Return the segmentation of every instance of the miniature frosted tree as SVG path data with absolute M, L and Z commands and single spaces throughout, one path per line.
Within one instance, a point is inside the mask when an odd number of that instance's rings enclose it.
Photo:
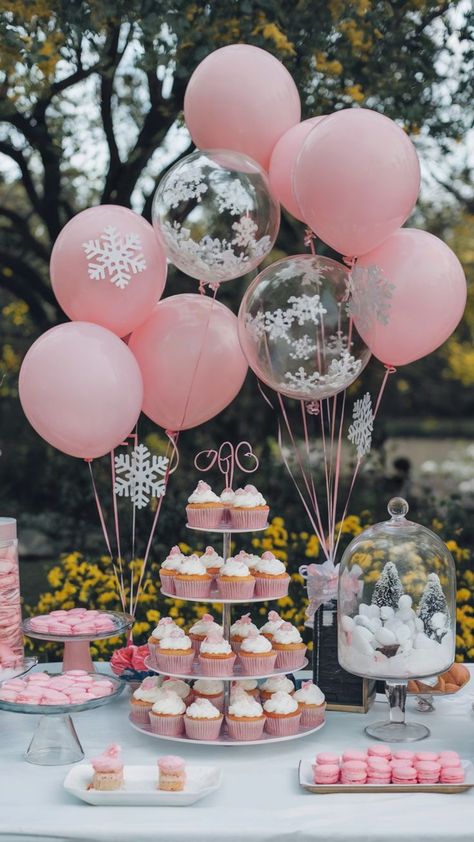
M 381 607 L 387 606 L 397 610 L 399 600 L 404 592 L 402 584 L 398 575 L 397 568 L 393 562 L 387 562 L 384 567 L 374 589 L 372 597 L 372 604 Z
M 439 639 L 445 630 L 448 619 L 448 611 L 446 599 L 437 573 L 430 573 L 418 606 L 418 616 L 423 621 L 425 633 L 428 637 L 435 639 Z M 435 620 L 439 619 L 439 622 L 433 622 L 433 617 Z M 444 617 L 444 623 L 441 622 Z

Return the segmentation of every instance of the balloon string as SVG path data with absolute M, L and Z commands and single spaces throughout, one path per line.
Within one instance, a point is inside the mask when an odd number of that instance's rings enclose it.
M 123 569 L 123 562 L 122 557 L 120 535 L 119 516 L 117 500 L 115 492 L 116 475 L 115 474 L 115 450 L 113 449 L 110 454 L 111 464 L 112 492 L 113 511 L 114 519 L 115 533 L 117 549 L 117 558 L 120 581 L 120 598 L 123 606 L 125 602 L 125 595 Z
M 188 392 L 180 425 L 180 430 L 183 427 L 194 387 L 195 380 L 205 347 L 211 318 L 214 305 L 219 287 L 219 284 L 209 284 L 210 288 L 214 291 L 211 300 L 211 306 L 208 313 L 204 332 L 197 359 L 194 367 L 190 385 Z M 203 285 L 205 282 L 201 282 Z
M 105 542 L 113 569 L 116 580 L 123 611 L 125 612 L 124 594 L 120 586 L 120 582 L 116 566 L 113 559 L 113 555 L 103 512 L 94 477 L 92 466 L 92 459 L 87 459 L 85 460 L 88 465 L 93 491 L 98 514 Z

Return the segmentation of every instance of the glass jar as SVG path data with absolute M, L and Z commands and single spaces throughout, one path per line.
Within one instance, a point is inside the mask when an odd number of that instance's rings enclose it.
M 22 663 L 24 656 L 20 593 L 18 547 L 18 542 L 16 536 L 16 521 L 11 518 L 0 518 L 0 674 L 7 670 L 16 669 Z

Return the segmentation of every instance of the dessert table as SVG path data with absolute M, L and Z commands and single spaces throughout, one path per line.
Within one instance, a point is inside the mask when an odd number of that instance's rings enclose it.
M 64 842 L 138 842 L 161 839 L 171 842 L 269 842 L 275 840 L 306 842 L 367 842 L 438 842 L 472 842 L 474 823 L 474 790 L 455 795 L 429 794 L 356 794 L 316 795 L 303 791 L 298 784 L 297 770 L 300 758 L 312 759 L 318 751 L 368 746 L 369 740 L 362 731 L 367 722 L 387 715 L 386 703 L 379 699 L 367 715 L 328 712 L 325 729 L 308 738 L 264 746 L 213 747 L 181 744 L 178 752 L 169 742 L 149 738 L 132 729 L 128 722 L 128 693 L 104 707 L 75 715 L 74 721 L 87 757 L 100 753 L 110 741 L 121 743 L 125 764 L 156 764 L 157 756 L 176 751 L 189 763 L 221 765 L 223 772 L 222 788 L 191 807 L 100 807 L 83 804 L 64 791 L 62 784 L 70 766 L 41 767 L 29 764 L 22 758 L 31 736 L 33 717 L 0 711 L 0 840 L 60 840 Z M 435 713 L 417 714 L 414 699 L 409 699 L 407 716 L 430 726 L 433 736 L 418 744 L 421 750 L 454 748 L 466 759 L 474 759 L 474 680 L 455 696 L 437 700 Z M 106 665 L 98 665 L 106 673 Z

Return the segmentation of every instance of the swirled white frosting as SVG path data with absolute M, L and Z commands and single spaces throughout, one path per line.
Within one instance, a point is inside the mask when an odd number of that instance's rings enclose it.
M 154 703 L 160 696 L 164 692 L 161 687 L 156 686 L 146 688 L 140 687 L 136 689 L 133 693 L 133 698 L 137 700 L 150 703 Z
M 294 697 L 282 691 L 276 691 L 264 704 L 264 710 L 270 713 L 285 714 L 289 714 L 298 710 L 298 703 L 294 698 Z
M 257 626 L 253 623 L 247 620 L 248 615 L 243 615 L 243 617 L 239 618 L 236 622 L 232 624 L 230 630 L 231 636 L 236 636 L 240 638 L 245 638 L 250 634 L 254 632 L 258 632 Z
M 263 709 L 259 702 L 252 696 L 245 693 L 241 693 L 234 698 L 229 706 L 228 713 L 237 717 L 259 717 L 263 715 Z
M 154 630 L 152 631 L 151 636 L 156 639 L 160 640 L 169 635 L 173 632 L 178 632 L 184 635 L 184 632 L 170 617 L 160 619 L 160 620 Z
M 181 634 L 183 635 L 171 635 L 167 637 L 162 638 L 160 644 L 160 649 L 171 650 L 185 650 L 192 649 L 192 643 L 190 639 L 187 635 Z
M 207 699 L 199 698 L 188 707 L 186 715 L 191 718 L 200 719 L 213 719 L 221 716 L 221 714 L 217 708 Z
M 248 578 L 250 574 L 249 568 L 244 562 L 240 561 L 233 557 L 229 557 L 222 567 L 220 573 L 223 576 L 241 578 Z
M 188 503 L 195 504 L 216 503 L 220 503 L 220 498 L 214 493 L 209 485 L 203 481 L 199 481 L 197 486 L 188 499 Z
M 222 633 L 222 627 L 215 622 L 211 615 L 205 615 L 201 619 L 196 622 L 189 630 L 189 632 L 198 635 L 207 635 L 211 632 Z
M 203 654 L 207 653 L 212 654 L 230 654 L 232 651 L 231 646 L 228 641 L 223 638 L 214 639 L 210 638 L 212 639 L 206 638 L 202 643 L 200 649 L 200 653 Z
M 266 506 L 266 500 L 254 486 L 250 485 L 246 485 L 244 489 L 241 488 L 236 490 L 234 500 L 234 507 L 243 508 L 252 508 L 260 506 Z
M 250 691 L 255 690 L 258 686 L 258 681 L 254 679 L 245 679 L 240 681 L 232 683 L 232 690 L 241 689 L 245 692 L 246 691 Z
M 292 693 L 294 690 L 294 685 L 285 675 L 281 675 L 279 676 L 274 676 L 267 679 L 261 686 L 261 690 L 270 693 L 275 693 L 281 691 L 288 693 Z
M 182 562 L 179 574 L 184 576 L 189 575 L 205 575 L 207 571 L 204 565 L 199 558 L 195 555 L 191 555 Z
M 186 709 L 186 707 L 182 699 L 174 692 L 164 692 L 162 691 L 160 696 L 152 707 L 152 712 L 158 714 L 178 715 L 184 713 Z
M 163 684 L 162 689 L 170 692 L 175 692 L 180 698 L 185 699 L 189 696 L 190 692 L 190 688 L 188 684 L 181 679 L 170 678 L 165 680 Z
M 207 547 L 205 552 L 200 557 L 201 563 L 205 566 L 206 570 L 210 568 L 216 568 L 220 569 L 224 563 L 223 558 L 211 547 Z
M 257 564 L 255 569 L 258 572 L 270 575 L 280 575 L 286 573 L 286 568 L 283 562 L 282 562 L 276 558 L 261 558 Z
M 256 636 L 251 636 L 244 639 L 241 644 L 241 651 L 249 653 L 266 653 L 271 651 L 272 645 L 268 639 L 262 635 L 258 635 Z
M 220 680 L 208 679 L 202 678 L 196 680 L 193 685 L 193 689 L 200 693 L 207 695 L 218 695 L 224 692 L 224 682 Z
M 274 611 L 270 611 L 268 615 L 268 621 L 261 628 L 259 632 L 273 635 L 276 630 L 283 624 L 284 620 Z
M 222 491 L 220 498 L 221 502 L 228 505 L 232 505 L 235 497 L 235 492 L 231 488 L 227 488 Z
M 321 690 L 315 685 L 312 683 L 301 688 L 295 692 L 293 697 L 300 703 L 311 705 L 321 705 L 325 702 L 325 697 Z
M 174 546 L 171 550 L 169 554 L 163 562 L 162 561 L 161 567 L 164 569 L 175 570 L 179 570 L 181 565 L 182 561 L 185 557 L 181 552 L 178 546 Z
M 298 643 L 302 642 L 302 638 L 297 628 L 292 626 L 289 630 L 282 627 L 276 629 L 273 635 L 273 643 L 282 644 L 284 645 L 289 644 Z

